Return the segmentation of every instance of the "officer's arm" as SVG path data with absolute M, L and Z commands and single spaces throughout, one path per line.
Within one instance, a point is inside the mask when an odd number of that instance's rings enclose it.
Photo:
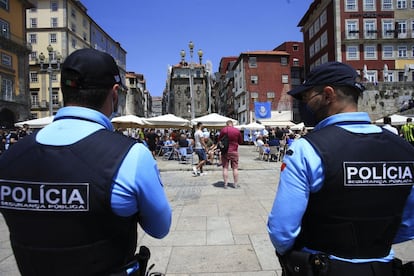
M 141 170 L 137 174 L 137 181 L 139 186 L 139 190 L 137 203 L 138 205 L 139 223 L 143 230 L 154 238 L 162 238 L 168 234 L 171 224 L 171 218 L 172 212 L 160 178 L 158 167 L 154 159 L 150 156 L 152 158 L 147 158 L 147 166 L 143 166 Z
M 321 160 L 314 150 L 305 139 L 299 139 L 293 143 L 283 160 L 282 169 L 280 175 L 280 179 L 275 200 L 268 219 L 268 231 L 272 242 L 277 252 L 283 254 L 293 247 L 295 240 L 300 233 L 302 218 L 306 210 L 310 192 L 319 189 L 323 180 L 323 176 Z
M 394 240 L 394 243 L 398 243 L 414 239 L 414 186 L 413 186 L 410 194 L 407 200 L 404 211 L 400 228 Z
M 159 171 L 150 151 L 143 144 L 135 144 L 124 160 L 115 179 L 111 201 L 112 208 L 115 214 L 122 216 L 130 216 L 138 214 L 139 223 L 144 231 L 155 238 L 161 238 L 168 234 L 171 223 L 171 209 L 159 176 Z

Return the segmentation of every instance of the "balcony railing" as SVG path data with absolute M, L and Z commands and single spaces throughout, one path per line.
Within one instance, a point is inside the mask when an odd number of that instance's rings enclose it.
M 11 41 L 12 42 L 17 45 L 22 47 L 28 50 L 28 51 L 32 51 L 32 47 L 31 44 L 27 43 L 28 42 L 24 39 L 13 34 L 6 32 L 0 32 L 0 38 Z
M 32 101 L 31 103 L 31 107 L 34 108 L 39 108 L 40 106 L 40 102 L 38 101 Z
M 13 95 L 6 94 L 2 94 L 1 96 L 1 100 L 12 102 L 14 101 L 14 99 Z

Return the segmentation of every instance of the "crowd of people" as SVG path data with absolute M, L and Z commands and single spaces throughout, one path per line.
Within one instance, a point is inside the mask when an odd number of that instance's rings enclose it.
M 31 134 L 31 130 L 30 130 L 28 125 L 24 125 L 22 128 L 4 129 L 0 129 L 0 154 L 7 150 L 12 146 L 18 141 L 22 139 L 26 136 L 30 134 Z
M 154 158 L 160 157 L 166 154 L 170 155 L 170 151 L 175 150 L 180 153 L 180 157 L 183 157 L 185 154 L 193 152 L 195 148 L 195 131 L 184 129 L 170 129 L 140 128 L 133 131 L 128 131 L 127 129 L 119 128 L 116 131 L 137 140 L 137 141 L 145 144 L 149 148 L 152 153 Z M 201 131 L 201 137 L 206 146 L 206 165 L 211 165 L 215 163 L 220 166 L 221 165 L 220 159 L 220 152 L 217 147 L 218 136 L 220 132 L 215 129 L 211 131 L 204 127 Z M 171 159 L 177 159 L 178 156 L 171 155 Z M 187 152 L 180 152 L 186 147 Z
M 305 127 L 300 130 L 292 131 L 288 125 L 284 128 L 276 127 L 266 127 L 262 132 L 258 131 L 254 132 L 254 144 L 259 152 L 259 158 L 268 161 L 281 161 L 284 154 L 293 141 L 305 135 L 308 131 Z M 277 149 L 272 151 L 272 148 Z
M 238 145 L 243 143 L 240 131 L 233 126 L 231 119 L 224 128 L 208 130 L 202 123 L 198 123 L 193 131 L 184 129 L 156 129 L 152 128 L 146 129 L 140 129 L 136 131 L 130 132 L 124 129 L 118 129 L 117 131 L 123 134 L 131 137 L 145 144 L 152 153 L 154 159 L 161 157 L 165 157 L 169 160 L 173 160 L 184 161 L 188 154 L 194 154 L 197 158 L 197 163 L 192 166 L 192 176 L 196 177 L 198 176 L 205 175 L 204 166 L 209 165 L 223 166 L 224 189 L 228 187 L 228 168 L 232 167 L 234 181 L 233 185 L 235 188 L 239 187 L 238 181 Z M 229 144 L 229 149 L 224 153 L 218 146 L 219 141 L 223 138 L 223 133 L 230 133 Z

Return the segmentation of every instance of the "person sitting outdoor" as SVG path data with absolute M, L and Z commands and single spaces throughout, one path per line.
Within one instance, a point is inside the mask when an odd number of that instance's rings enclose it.
M 206 147 L 207 160 L 206 165 L 210 165 L 213 164 L 214 156 L 214 151 L 217 146 L 210 137 L 210 133 L 208 132 L 203 132 L 204 137 L 205 141 Z
M 264 142 L 263 140 L 263 136 L 259 135 L 256 141 L 256 142 L 259 149 L 259 158 L 263 160 L 266 155 L 268 159 L 268 157 L 270 153 L 270 149 L 269 144 Z
M 264 155 L 263 153 L 263 160 L 268 161 L 270 157 L 271 149 L 269 145 L 270 144 L 264 144 L 263 151 Z
M 269 140 L 268 144 L 270 148 L 270 155 L 269 157 L 271 161 L 277 161 L 279 155 L 278 155 L 280 148 L 280 141 L 279 139 L 275 137 L 274 139 Z
M 174 151 L 176 147 L 176 142 L 174 141 L 172 136 L 169 136 L 165 142 L 164 143 L 164 155 L 166 155 L 168 156 L 168 160 L 170 160 L 174 159 Z
M 288 137 L 286 141 L 286 142 L 288 149 L 296 138 L 296 135 L 293 133 L 292 133 L 288 135 Z
M 180 156 L 180 161 L 186 161 L 186 157 L 187 155 L 192 153 L 192 149 L 191 140 L 187 138 L 186 134 L 182 133 L 179 138 L 177 143 L 178 145 L 178 149 Z
M 175 144 L 175 141 L 174 141 L 172 136 L 169 136 L 167 140 L 165 141 L 164 146 L 171 147 L 175 146 L 176 142 Z

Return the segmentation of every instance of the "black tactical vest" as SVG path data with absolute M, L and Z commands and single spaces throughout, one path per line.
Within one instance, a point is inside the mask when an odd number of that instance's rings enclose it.
M 136 249 L 137 237 L 137 216 L 129 217 L 120 217 L 113 214 L 111 207 L 112 180 L 126 154 L 135 142 L 125 136 L 105 130 L 100 130 L 73 145 L 65 146 L 53 146 L 36 143 L 34 134 L 26 137 L 19 142 L 0 158 L 0 210 L 4 216 L 10 231 L 10 239 L 19 269 L 22 275 L 107 275 L 112 270 L 119 268 L 132 258 Z
M 404 206 L 413 185 L 414 165 L 414 148 L 408 143 L 394 134 L 385 130 L 381 133 L 365 134 L 352 133 L 336 126 L 330 126 L 308 134 L 304 138 L 311 143 L 321 157 L 325 171 L 325 180 L 320 191 L 311 193 L 307 209 L 302 222 L 302 229 L 295 246 L 299 248 L 305 246 L 312 249 L 345 258 L 377 258 L 386 256 L 389 252 L 394 238 L 400 225 Z

